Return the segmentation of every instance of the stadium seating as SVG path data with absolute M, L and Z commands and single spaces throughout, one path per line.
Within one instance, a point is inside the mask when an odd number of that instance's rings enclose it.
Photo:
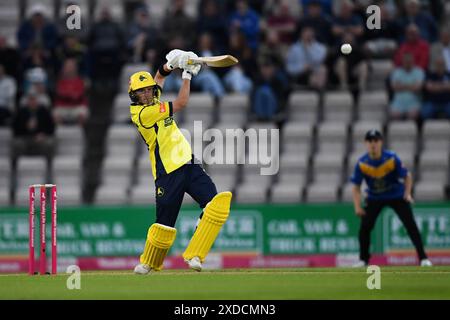
M 128 125 L 114 125 L 109 130 L 107 140 L 107 154 L 103 164 L 102 175 L 102 182 L 96 193 L 96 204 L 123 204 L 128 201 L 128 197 L 132 174 L 132 165 L 135 155 L 137 146 L 140 141 L 135 127 Z
M 423 152 L 420 157 L 419 162 L 420 181 L 427 181 L 432 182 L 443 185 L 448 181 L 449 165 L 449 156 L 448 152 L 444 151 L 435 151 L 433 152 Z
M 271 203 L 299 203 L 302 199 L 303 185 L 299 184 L 292 184 L 282 181 L 280 181 L 272 187 L 271 194 Z
M 309 185 L 307 191 L 306 201 L 309 203 L 325 203 L 336 202 L 338 199 L 338 189 L 337 185 L 324 182 L 316 182 Z
M 289 116 L 290 120 L 295 121 L 299 121 L 311 123 L 316 123 L 319 119 L 319 97 L 317 93 L 313 92 L 294 92 L 290 95 L 288 104 Z
M 130 103 L 130 99 L 128 93 L 122 93 L 115 96 L 113 107 L 113 118 L 115 123 L 126 123 L 131 121 L 130 118 L 130 108 L 129 110 Z
M 10 143 L 12 136 L 12 134 L 11 129 L 4 127 L 0 127 L 0 157 L 5 157 L 5 158 L 9 156 L 10 148 Z
M 359 100 L 358 107 L 357 116 L 359 120 L 370 121 L 377 121 L 384 122 L 386 118 L 387 112 L 388 99 L 386 91 L 367 91 L 362 93 Z
M 433 183 L 431 182 L 420 182 L 415 185 L 414 192 L 415 200 L 418 201 L 434 201 L 441 200 L 445 198 L 445 190 L 442 185 Z
M 228 94 L 221 99 L 219 107 L 219 124 L 232 124 L 240 126 L 243 126 L 246 120 L 249 107 L 249 99 L 248 95 L 240 94 Z
M 322 182 L 326 184 L 334 185 L 340 185 L 342 177 L 343 171 L 344 158 L 344 154 L 334 153 L 323 152 L 319 153 L 316 153 L 313 158 L 313 180 L 316 182 Z
M 284 127 L 282 133 L 282 139 L 283 143 L 282 148 L 283 152 L 288 153 L 300 153 L 309 155 L 312 148 L 312 144 L 314 132 L 313 130 L 314 128 L 311 123 L 301 122 L 288 122 Z
M 341 90 L 319 92 L 295 88 L 288 97 L 285 123 L 251 122 L 250 94 L 228 93 L 219 99 L 193 89 L 186 109 L 173 116 L 193 146 L 194 155 L 203 161 L 205 170 L 209 173 L 219 191 L 230 190 L 234 191 L 234 201 L 242 203 L 352 202 L 351 194 L 352 184 L 348 181 L 357 160 L 365 152 L 364 135 L 369 129 L 377 129 L 385 135 L 385 146 L 398 154 L 406 168 L 412 172 L 414 180 L 414 196 L 419 201 L 446 200 L 450 169 L 450 120 L 425 120 L 421 126 L 414 121 L 393 121 L 388 118 L 389 103 L 386 82 L 394 66 L 390 59 L 369 59 L 370 71 L 367 90 L 361 92 L 356 104 L 350 92 Z M 127 62 L 123 67 L 119 79 L 119 88 L 112 106 L 112 122 L 107 134 L 106 151 L 101 171 L 102 180 L 95 197 L 95 204 L 155 204 L 154 180 L 151 174 L 148 152 L 134 126 L 130 124 L 128 85 L 130 74 L 140 70 L 155 72 L 154 67 L 144 63 Z M 53 163 L 53 174 L 62 206 L 80 204 L 83 184 L 83 159 L 85 144 L 84 131 L 80 126 L 58 126 L 55 134 L 58 146 Z M 224 148 L 220 165 L 211 160 L 221 150 L 205 150 L 220 132 L 225 142 L 227 129 L 253 129 L 246 132 L 248 137 L 262 129 L 280 129 L 279 145 L 271 138 L 266 146 L 269 152 L 271 146 L 280 151 L 278 160 L 279 172 L 266 176 L 260 174 L 261 164 L 249 164 L 250 157 L 255 151 L 246 139 L 232 139 L 239 144 L 232 150 Z M 26 15 L 35 3 L 44 4 L 50 18 L 65 16 L 65 1 L 48 0 L 26 1 L 3 0 L 0 4 L 0 28 L 10 44 L 17 45 L 16 33 L 21 21 L 21 12 Z M 17 202 L 23 205 L 28 198 L 27 185 L 45 181 L 46 162 L 43 157 L 24 157 L 19 160 Z M 10 168 L 9 150 L 12 137 L 10 128 L 0 127 L 0 206 L 8 203 Z M 94 9 L 89 0 L 73 0 L 82 7 L 83 18 L 89 20 L 97 16 L 101 7 L 107 5 L 116 20 L 125 25 L 125 0 L 98 0 Z M 165 17 L 168 6 L 168 1 L 143 0 L 149 7 L 152 24 L 158 26 Z M 199 0 L 186 0 L 186 13 L 192 17 L 197 17 Z M 202 142 L 194 141 L 194 121 L 201 121 Z M 161 101 L 174 101 L 177 93 L 163 93 Z M 233 164 L 223 164 L 226 156 L 233 158 Z M 185 203 L 194 203 L 193 199 L 186 194 Z M 291 6 L 299 4 L 297 0 L 288 0 Z
M 336 92 L 329 92 L 325 93 L 324 100 L 324 114 L 323 112 L 324 121 L 334 122 L 347 124 L 351 122 L 354 117 L 353 112 L 353 103 L 352 98 L 349 92 L 343 92 L 340 91 Z
M 10 161 L 8 157 L 0 156 L 0 205 L 7 205 L 9 202 L 9 191 L 10 173 L 11 169 L 10 168 Z
M 54 182 L 57 186 L 57 191 L 59 195 L 59 203 L 61 206 L 70 205 L 75 205 L 80 204 L 81 200 L 82 170 L 82 157 L 64 156 L 57 156 L 53 162 Z
M 393 69 L 393 64 L 391 60 L 387 59 L 379 59 L 375 60 L 372 60 L 370 64 L 371 72 L 370 76 L 368 80 L 368 85 L 369 89 L 374 90 L 372 89 L 379 90 L 385 88 L 385 81 L 388 76 Z
M 81 157 L 84 151 L 84 136 L 83 129 L 78 126 L 69 126 L 61 125 L 56 127 L 57 151 L 57 156 L 74 156 Z
M 20 11 L 18 1 L 12 0 L 4 0 L 0 2 L 0 27 L 2 35 L 5 35 L 9 44 L 14 46 L 17 44 L 17 40 L 15 36 L 19 22 L 20 17 L 19 16 Z
M 318 127 L 317 142 L 317 148 L 319 152 L 333 153 L 344 154 L 347 149 L 347 143 L 348 131 L 346 123 L 332 122 L 322 122 Z
M 191 93 L 188 104 L 186 108 L 188 108 L 189 112 L 186 112 L 184 121 L 189 124 L 195 121 L 202 121 L 203 127 L 205 129 L 209 127 L 213 122 L 213 117 L 214 103 L 212 95 L 201 93 Z
M 423 128 L 422 143 L 423 149 L 427 151 L 431 151 L 436 150 L 450 152 L 450 121 L 444 119 L 442 120 L 429 120 L 424 123 Z
M 417 146 L 418 130 L 417 125 L 412 121 L 393 121 L 388 123 L 387 130 L 387 137 L 388 147 L 397 152 L 409 152 L 415 154 L 417 150 Z
M 46 165 L 46 161 L 44 157 L 26 156 L 21 156 L 18 161 L 17 170 L 17 179 L 16 200 L 16 204 L 20 206 L 28 206 L 28 189 L 30 185 L 38 183 L 48 183 L 45 181 Z

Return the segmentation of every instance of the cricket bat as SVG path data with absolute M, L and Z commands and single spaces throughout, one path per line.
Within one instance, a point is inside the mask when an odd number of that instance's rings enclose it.
M 189 59 L 188 64 L 201 64 L 203 63 L 211 67 L 228 67 L 238 63 L 238 59 L 237 59 L 231 55 L 219 55 L 221 56 L 201 57 Z

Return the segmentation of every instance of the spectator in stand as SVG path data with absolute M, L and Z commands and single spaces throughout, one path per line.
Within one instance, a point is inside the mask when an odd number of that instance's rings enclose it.
M 426 77 L 425 90 L 426 95 L 425 102 L 422 107 L 421 116 L 423 119 L 436 118 L 442 115 L 448 119 L 450 119 L 450 74 L 447 70 L 444 58 L 437 58 L 433 67 L 433 71 L 429 72 Z
M 75 59 L 77 63 L 78 73 L 83 77 L 87 79 L 89 73 L 87 61 L 87 52 L 86 48 L 80 41 L 76 36 L 68 35 L 64 37 L 62 45 L 58 49 L 57 54 L 60 67 L 57 69 L 60 70 L 65 60 L 70 59 Z
M 124 47 L 124 37 L 120 25 L 113 20 L 109 7 L 104 6 L 100 8 L 97 22 L 94 23 L 90 31 L 88 38 L 87 45 L 89 49 L 90 69 L 92 79 L 98 79 L 103 81 L 103 83 L 98 82 L 98 84 L 104 87 L 108 84 L 115 84 L 116 81 L 120 74 L 122 65 L 124 61 L 124 53 L 122 50 Z
M 19 54 L 16 49 L 9 46 L 7 40 L 4 36 L 0 35 L 0 64 L 4 66 L 5 70 L 5 73 L 13 77 L 18 81 L 19 79 L 19 72 L 20 58 Z
M 262 61 L 265 60 L 270 59 L 276 63 L 277 67 L 284 67 L 284 60 L 285 53 L 287 49 L 284 45 L 280 43 L 279 33 L 271 29 L 269 29 L 262 33 L 262 40 L 258 48 L 257 55 L 257 60 L 258 64 L 262 64 Z
M 364 33 L 364 24 L 362 19 L 354 11 L 354 6 L 351 0 L 342 0 L 340 9 L 332 24 L 332 34 L 334 38 L 334 45 L 339 46 L 343 43 L 345 43 L 344 36 L 351 35 L 355 39 L 355 43 L 358 43 L 361 39 Z
M 44 156 L 47 160 L 47 164 L 46 181 L 52 181 L 51 170 L 53 157 L 55 152 L 56 144 L 54 137 L 55 125 L 49 109 L 39 104 L 38 96 L 32 92 L 26 95 L 26 101 L 25 106 L 21 108 L 14 114 L 12 123 L 13 137 L 11 148 L 11 179 L 12 189 L 14 190 L 17 183 L 17 161 L 21 155 L 39 155 Z M 10 200 L 14 203 L 14 199 Z
M 230 15 L 234 10 L 235 9 L 235 5 L 234 0 L 233 1 L 225 0 L 212 0 L 214 3 L 217 7 L 218 12 L 222 15 L 223 15 L 228 19 Z M 200 17 L 202 13 L 202 9 L 206 7 L 207 6 L 207 2 L 212 1 L 210 0 L 198 0 L 197 10 L 200 14 Z
M 265 121 L 280 121 L 284 111 L 289 91 L 289 82 L 280 69 L 276 67 L 276 64 L 272 61 L 269 60 L 262 63 L 259 67 L 260 74 L 254 89 L 251 101 L 253 101 L 252 110 L 252 115 L 256 120 Z
M 421 38 L 430 43 L 435 42 L 438 36 L 438 28 L 436 23 L 431 15 L 427 12 L 421 11 L 420 4 L 420 0 L 406 0 L 404 3 L 404 13 L 400 19 L 400 25 L 404 30 L 411 24 L 415 24 L 418 28 Z M 402 36 L 405 33 L 401 33 Z M 401 41 L 404 39 L 400 39 Z
M 205 65 L 195 78 L 194 76 L 192 80 L 192 85 L 195 87 L 200 88 L 201 91 L 209 93 L 218 99 L 222 97 L 225 93 L 225 90 L 221 80 L 217 74 L 213 70 L 213 69 Z M 214 47 L 213 40 L 210 34 L 205 33 L 200 35 L 198 49 L 196 53 L 200 56 L 212 56 L 216 54 Z
M 315 39 L 314 30 L 310 27 L 304 27 L 298 41 L 289 48 L 286 60 L 286 69 L 292 81 L 299 84 L 308 86 L 316 90 L 323 90 L 326 84 L 327 76 L 327 70 L 324 63 L 327 55 L 327 50 L 326 46 Z
M 143 62 L 148 55 L 155 57 L 156 55 L 156 49 L 158 42 L 157 34 L 158 33 L 155 27 L 151 25 L 151 20 L 146 6 L 140 6 L 135 12 L 133 21 L 128 29 L 127 45 L 131 58 L 131 62 L 138 63 Z
M 36 95 L 40 105 L 50 108 L 51 102 L 49 95 L 48 82 L 48 76 L 46 72 L 43 68 L 38 67 L 30 69 L 25 73 L 24 86 L 24 94 L 21 99 L 19 104 L 21 107 L 25 105 L 27 100 L 26 95 L 31 92 L 32 92 Z
M 166 42 L 167 48 L 161 48 L 161 51 L 158 52 L 158 61 L 156 66 L 163 64 L 165 60 L 165 54 L 170 51 L 174 49 L 179 49 L 187 51 L 191 48 L 185 47 L 185 43 L 184 39 L 180 36 L 175 36 Z M 164 92 L 178 92 L 182 84 L 182 80 L 179 73 L 176 69 L 175 71 L 170 73 L 169 75 L 165 77 L 164 88 Z
M 229 25 L 231 26 L 231 33 L 238 31 L 242 32 L 245 36 L 248 46 L 255 52 L 258 46 L 259 28 L 259 24 L 260 18 L 258 14 L 254 10 L 250 8 L 247 0 L 236 0 L 236 11 L 231 14 Z
M 46 55 L 44 50 L 38 46 L 33 46 L 28 50 L 28 54 L 26 58 L 24 58 L 22 62 L 23 70 L 26 70 L 39 67 L 45 70 L 47 74 L 52 73 L 52 69 L 55 65 L 55 61 L 52 61 L 50 56 Z
M 446 0 L 428 0 L 428 2 L 429 10 L 432 16 L 436 21 L 436 25 L 441 25 L 442 21 L 446 14 L 446 10 L 445 5 Z
M 346 90 L 350 89 L 355 103 L 357 102 L 361 91 L 365 91 L 367 85 L 368 75 L 368 63 L 366 55 L 361 46 L 358 45 L 354 37 L 351 33 L 343 35 L 343 43 L 348 43 L 353 47 L 351 54 L 345 55 L 342 54 L 338 48 L 334 55 L 338 57 L 334 66 L 335 71 L 338 77 L 341 89 Z
M 375 4 L 380 6 L 384 3 L 383 2 L 379 3 L 377 1 L 371 0 L 352 0 L 354 4 L 354 13 L 361 17 L 361 19 L 366 20 L 367 15 L 366 11 L 367 7 L 373 4 Z M 341 2 L 339 1 L 334 1 L 333 5 L 335 10 L 337 5 Z
M 249 94 L 253 87 L 253 83 L 250 77 L 245 74 L 242 67 L 240 62 L 232 67 L 230 71 L 228 71 L 224 78 L 224 83 L 227 89 L 231 92 L 233 92 L 245 94 Z
M 331 28 L 332 22 L 331 17 L 324 12 L 323 11 L 321 2 L 317 0 L 313 0 L 308 3 L 305 16 L 299 20 L 296 34 L 299 34 L 304 27 L 310 27 L 314 29 L 315 35 L 318 42 L 328 45 L 331 45 L 333 42 L 331 32 Z
M 215 44 L 213 35 L 207 32 L 200 34 L 198 40 L 198 44 L 196 52 L 199 56 L 213 56 L 218 55 L 221 53 L 217 49 Z M 218 71 L 221 70 L 216 68 L 214 71 Z M 205 65 L 201 68 L 203 69 L 205 67 L 209 67 Z
M 73 123 L 77 122 L 81 125 L 84 125 L 88 115 L 88 104 L 85 89 L 84 80 L 78 75 L 76 59 L 67 59 L 64 63 L 61 73 L 56 85 L 55 102 L 53 113 L 54 120 L 57 124 L 64 123 Z
M 307 8 L 308 7 L 313 3 L 319 4 L 323 10 L 324 14 L 331 16 L 333 13 L 333 0 L 300 0 L 303 8 Z
M 252 50 L 248 47 L 244 35 L 240 32 L 233 32 L 229 38 L 229 52 L 239 60 L 239 63 L 231 67 L 224 77 L 224 83 L 226 87 L 230 92 L 234 92 L 246 94 L 250 93 L 253 87 L 253 81 L 256 77 L 257 64 L 254 62 L 257 60 L 253 54 Z M 264 45 L 262 49 L 264 52 Z
M 246 0 L 248 4 L 248 6 L 254 10 L 258 15 L 262 16 L 264 13 L 265 1 L 268 1 L 266 0 L 262 1 L 260 0 Z M 229 1 L 230 0 L 226 0 L 224 1 L 235 2 L 236 5 L 236 1 L 235 0 Z M 220 1 L 222 0 L 218 0 Z
M 0 126 L 8 125 L 12 114 L 14 110 L 14 104 L 17 87 L 16 88 L 16 83 L 14 78 L 6 74 L 4 66 L 0 64 Z
M 450 29 L 448 27 L 441 29 L 440 36 L 440 41 L 435 43 L 431 46 L 430 53 L 430 68 L 432 69 L 438 59 L 442 58 L 445 62 L 447 72 L 450 72 Z
M 263 19 L 266 19 L 272 15 L 273 15 L 274 11 L 278 10 L 279 7 L 285 5 L 288 7 L 290 16 L 294 17 L 295 25 L 297 24 L 297 19 L 301 16 L 302 10 L 300 1 L 292 0 L 267 0 L 261 1 L 263 4 L 263 9 L 260 14 Z M 252 3 L 250 6 L 256 10 Z M 295 30 L 291 31 L 295 33 Z
M 398 27 L 395 18 L 389 10 L 387 3 L 380 4 L 380 15 L 381 29 L 373 29 L 366 33 L 366 38 L 365 49 L 370 57 L 381 58 L 386 58 L 391 59 L 396 50 L 398 46 L 397 42 L 398 36 Z
M 170 39 L 178 36 L 182 39 L 183 43 L 180 49 L 187 48 L 191 48 L 195 45 L 196 35 L 194 31 L 195 29 L 195 24 L 194 20 L 185 13 L 185 0 L 171 0 L 167 11 L 163 21 L 161 29 L 162 35 L 166 42 Z
M 397 67 L 403 64 L 402 60 L 405 53 L 410 53 L 414 58 L 414 64 L 424 70 L 428 69 L 429 57 L 429 46 L 428 42 L 421 38 L 420 35 L 419 30 L 416 25 L 412 24 L 407 27 L 406 32 L 406 40 L 398 49 L 395 55 L 394 59 L 394 63 Z
M 251 49 L 248 45 L 245 37 L 243 33 L 239 31 L 231 33 L 229 37 L 229 53 L 237 58 L 241 67 L 245 75 L 253 80 L 257 78 L 257 68 L 256 57 Z
M 227 25 L 226 16 L 219 9 L 219 5 L 213 0 L 205 0 L 199 10 L 200 14 L 197 20 L 197 30 L 198 34 L 209 33 L 213 38 L 216 47 L 219 52 L 225 52 L 227 47 Z
M 33 4 L 29 12 L 29 19 L 25 20 L 20 26 L 17 34 L 19 49 L 25 59 L 31 54 L 30 50 L 33 48 L 40 48 L 43 54 L 46 59 L 52 60 L 56 48 L 58 44 L 58 35 L 56 27 L 54 24 L 46 19 L 46 8 L 41 4 Z
M 420 109 L 422 104 L 420 95 L 421 93 L 425 76 L 424 72 L 420 67 L 415 65 L 413 55 L 409 53 L 404 53 L 402 60 L 402 66 L 395 69 L 391 76 L 391 81 L 394 94 L 390 107 L 391 109 L 390 114 L 392 119 L 400 119 L 404 118 L 416 120 L 418 119 Z
M 266 20 L 266 27 L 268 31 L 275 32 L 277 33 L 277 37 L 282 45 L 290 45 L 294 41 L 297 21 L 296 17 L 292 14 L 291 9 L 285 0 L 279 0 L 272 8 L 272 12 L 268 16 Z

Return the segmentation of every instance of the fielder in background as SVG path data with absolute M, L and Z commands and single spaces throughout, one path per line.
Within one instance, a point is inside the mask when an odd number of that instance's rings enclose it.
M 155 180 L 156 196 L 156 221 L 148 230 L 144 251 L 140 257 L 140 263 L 134 269 L 135 274 L 148 274 L 151 270 L 158 271 L 162 269 L 164 259 L 177 236 L 174 228 L 185 193 L 189 194 L 200 206 L 203 210 L 201 214 L 194 234 L 183 255 L 184 259 L 191 268 L 197 271 L 201 271 L 203 262 L 229 215 L 232 193 L 228 192 L 217 193 L 215 184 L 194 157 L 190 146 L 172 118 L 173 114 L 181 110 L 187 105 L 190 93 L 190 82 L 192 77 L 198 74 L 201 64 L 188 64 L 189 59 L 198 58 L 195 53 L 174 49 L 166 55 L 167 63 L 160 67 L 154 78 L 149 72 L 143 71 L 135 73 L 131 76 L 128 90 L 132 103 L 130 107 L 131 118 L 148 147 L 153 176 Z M 176 68 L 183 69 L 182 76 L 183 82 L 176 99 L 170 102 L 161 102 L 160 98 L 165 79 Z
M 368 152 L 359 158 L 350 181 L 354 184 L 353 191 L 353 198 L 355 214 L 361 218 L 359 234 L 360 256 L 360 260 L 354 267 L 362 267 L 368 265 L 370 257 L 369 249 L 370 245 L 370 234 L 380 213 L 385 206 L 389 206 L 394 210 L 405 227 L 416 249 L 420 262 L 420 266 L 431 266 L 432 264 L 425 253 L 419 230 L 413 216 L 411 205 L 413 199 L 411 195 L 412 185 L 412 179 L 411 174 L 407 169 L 403 167 L 400 159 L 394 152 L 383 149 L 383 138 L 381 133 L 377 130 L 369 130 L 365 136 L 365 142 Z M 360 188 L 364 179 L 368 187 L 365 207 L 361 208 L 361 193 Z

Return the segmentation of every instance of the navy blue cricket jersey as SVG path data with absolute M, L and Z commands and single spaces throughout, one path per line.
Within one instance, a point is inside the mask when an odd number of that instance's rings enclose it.
M 356 185 L 361 185 L 364 179 L 368 187 L 366 190 L 368 195 L 368 200 L 383 200 L 403 198 L 405 188 L 403 180 L 407 175 L 408 171 L 403 166 L 400 159 L 393 151 L 387 150 L 383 150 L 380 159 L 371 159 L 367 153 L 360 157 L 355 166 L 353 174 L 350 180 Z

